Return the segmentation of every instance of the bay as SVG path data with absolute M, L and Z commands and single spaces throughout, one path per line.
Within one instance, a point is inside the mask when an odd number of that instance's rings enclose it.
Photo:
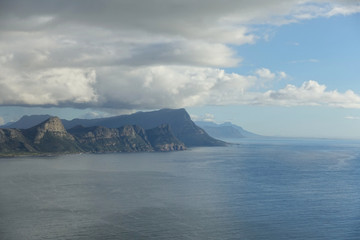
M 360 141 L 351 140 L 303 139 L 279 139 L 241 139 L 238 143 L 227 147 L 195 148 L 180 152 L 156 153 L 81 154 L 38 158 L 34 157 L 10 158 L 0 159 L 0 239 L 171 239 L 360 239 Z

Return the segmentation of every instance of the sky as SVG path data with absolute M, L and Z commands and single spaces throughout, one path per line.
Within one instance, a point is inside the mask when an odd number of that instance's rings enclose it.
M 41 114 L 55 115 L 66 119 L 103 117 L 164 108 L 186 108 L 194 120 L 205 120 L 220 123 L 229 121 L 255 133 L 270 136 L 345 138 L 360 138 L 360 81 L 359 77 L 360 61 L 360 0 L 222 0 L 181 0 L 108 0 L 104 1 L 88 0 L 1 0 L 0 5 L 0 124 L 18 120 L 22 115 Z

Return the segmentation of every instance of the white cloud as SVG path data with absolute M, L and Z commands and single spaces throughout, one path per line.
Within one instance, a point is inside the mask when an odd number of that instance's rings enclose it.
M 198 115 L 190 114 L 191 119 L 194 121 L 202 121 L 211 122 L 215 122 L 215 117 L 214 115 L 209 113 L 206 113 L 200 116 Z
M 96 86 L 101 104 L 110 107 L 120 106 L 126 108 L 150 108 L 194 106 L 212 103 L 217 104 L 223 104 L 228 101 L 232 102 L 234 97 L 243 94 L 245 91 L 256 83 L 256 76 L 244 76 L 237 74 L 228 74 L 223 70 L 219 69 L 196 67 L 174 66 L 152 66 L 150 67 L 139 67 L 133 68 L 129 67 L 119 68 L 105 68 L 99 71 L 99 79 Z M 101 81 L 102 77 L 107 81 Z M 122 82 L 117 80 L 122 78 Z
M 326 91 L 326 85 L 320 85 L 318 82 L 310 80 L 310 81 L 305 82 L 299 87 L 294 86 L 289 84 L 284 88 L 276 91 L 272 90 L 268 91 L 257 98 L 257 100 L 253 103 L 260 104 L 290 106 L 301 106 L 305 105 L 312 106 L 328 106 L 332 107 L 353 108 L 360 108 L 360 96 L 349 90 L 343 93 L 340 93 L 336 90 L 330 91 Z
M 214 122 L 215 116 L 213 114 L 207 113 L 203 116 L 202 120 L 205 121 L 210 122 Z
M 151 0 L 146 1 L 138 0 L 106 1 L 86 0 L 69 1 L 57 0 L 47 1 L 3 0 L 0 9 L 0 105 L 24 105 L 90 107 L 107 107 L 117 109 L 139 109 L 167 107 L 180 107 L 210 104 L 278 104 L 282 105 L 321 104 L 335 106 L 358 107 L 358 95 L 350 91 L 343 93 L 328 91 L 311 81 L 299 88 L 291 85 L 278 91 L 252 92 L 253 88 L 266 87 L 270 83 L 287 77 L 286 72 L 274 72 L 266 68 L 261 68 L 248 76 L 233 73 L 227 73 L 221 68 L 238 66 L 242 59 L 238 56 L 234 45 L 254 44 L 261 34 L 252 28 L 252 24 L 280 25 L 312 18 L 353 14 L 360 11 L 358 1 L 286 0 L 262 0 L 246 1 L 232 0 L 225 2 L 215 0 L 183 1 Z M 316 62 L 315 58 L 305 61 Z
M 356 5 L 354 6 L 349 7 L 347 6 L 336 6 L 331 9 L 326 15 L 329 17 L 331 17 L 337 15 L 345 15 L 343 16 L 355 14 L 360 12 L 360 5 Z
M 270 71 L 270 70 L 266 68 L 262 68 L 255 71 L 255 72 L 260 78 L 267 79 L 271 80 L 275 78 L 275 74 Z
M 360 120 L 360 116 L 346 116 L 345 119 L 352 120 Z
M 311 58 L 311 59 L 296 60 L 294 60 L 289 62 L 293 64 L 302 63 L 318 63 L 319 61 L 320 60 L 316 59 Z
M 4 119 L 1 117 L 0 118 L 0 125 L 4 125 L 5 123 Z
M 280 71 L 276 73 L 270 71 L 272 70 L 265 68 L 260 68 L 255 71 L 256 82 L 256 86 L 259 88 L 268 88 L 273 82 L 287 78 L 287 74 L 285 72 L 281 71 Z
M 5 105 L 60 105 L 64 104 L 77 105 L 86 104 L 96 102 L 97 96 L 92 86 L 96 80 L 96 74 L 94 70 L 86 69 L 57 68 L 39 71 L 15 73 L 8 71 L 0 71 L 0 104 Z

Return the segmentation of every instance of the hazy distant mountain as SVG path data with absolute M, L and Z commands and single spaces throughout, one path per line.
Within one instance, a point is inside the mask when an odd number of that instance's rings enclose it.
M 145 129 L 149 129 L 157 127 L 163 124 L 168 124 L 175 136 L 187 146 L 189 147 L 194 146 L 218 146 L 225 145 L 225 143 L 211 137 L 202 129 L 193 122 L 185 109 L 162 109 L 162 110 L 147 112 L 139 112 L 128 115 L 124 115 L 106 118 L 92 119 L 75 119 L 70 121 L 66 120 L 63 120 L 64 126 L 68 129 L 78 125 L 81 125 L 85 127 L 96 126 L 101 126 L 111 128 L 118 128 L 125 125 L 138 125 Z
M 8 123 L 0 127 L 5 128 L 10 128 L 25 129 L 30 128 L 41 123 L 42 122 L 50 118 L 52 116 L 48 115 L 29 115 L 31 116 L 25 115 L 17 121 L 16 122 Z
M 245 130 L 241 127 L 236 125 L 229 122 L 228 122 L 221 124 L 217 124 L 213 122 L 200 121 L 196 121 L 195 123 L 202 128 L 211 136 L 217 138 L 254 138 L 263 137 L 260 135 L 258 135 Z

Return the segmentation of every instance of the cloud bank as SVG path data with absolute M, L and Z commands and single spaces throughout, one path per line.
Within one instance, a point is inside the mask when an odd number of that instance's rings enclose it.
M 328 91 L 325 86 L 313 81 L 309 81 L 298 87 L 291 85 L 279 90 L 260 91 L 267 87 L 269 82 L 287 78 L 286 72 L 263 68 L 255 69 L 251 76 L 225 72 L 226 68 L 240 66 L 242 59 L 235 50 L 234 46 L 246 44 L 255 44 L 258 39 L 267 37 L 255 29 L 253 24 L 276 25 L 287 24 L 313 18 L 352 14 L 360 12 L 359 1 L 262 0 L 248 1 L 231 0 L 224 2 L 212 0 L 185 1 L 151 0 L 147 1 L 133 0 L 110 1 L 80 0 L 75 1 L 53 0 L 46 1 L 34 0 L 5 0 L 0 2 L 0 105 L 95 107 L 102 107 L 120 109 L 151 109 L 165 107 L 183 107 L 204 105 L 251 104 L 295 106 L 300 105 L 324 105 L 338 107 L 360 108 L 360 97 L 350 90 L 343 93 L 333 90 Z

